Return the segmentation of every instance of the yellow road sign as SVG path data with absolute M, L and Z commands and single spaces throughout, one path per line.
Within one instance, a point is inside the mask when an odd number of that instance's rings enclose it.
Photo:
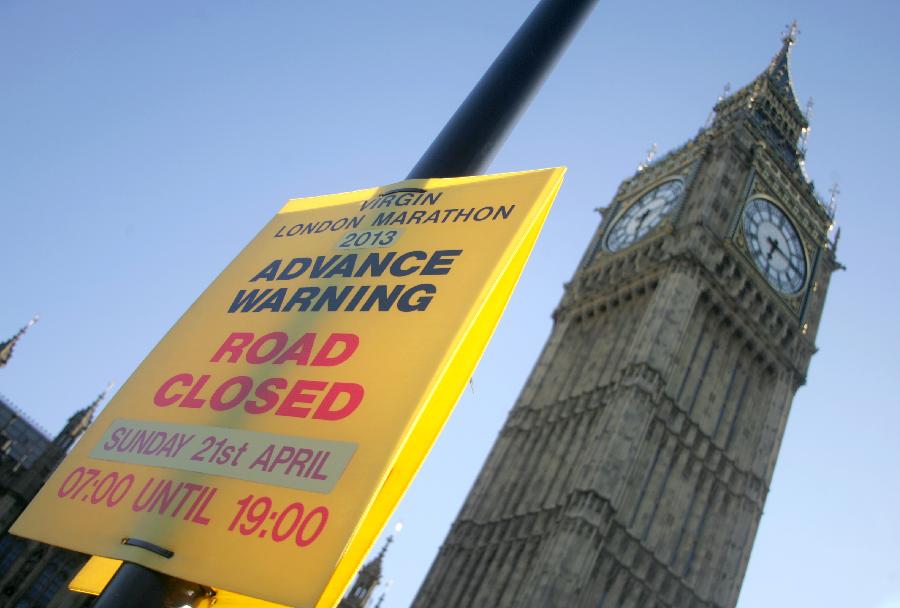
M 407 181 L 383 188 L 290 201 L 206 290 L 135 371 L 13 527 L 14 533 L 87 553 L 134 562 L 194 582 L 289 605 L 321 608 L 335 605 L 425 457 L 477 363 L 516 282 L 562 180 L 563 168 L 491 176 Z M 122 541 L 145 541 L 172 553 L 169 557 Z

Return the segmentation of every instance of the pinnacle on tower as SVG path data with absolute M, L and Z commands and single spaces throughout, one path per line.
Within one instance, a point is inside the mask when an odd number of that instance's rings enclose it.
M 834 183 L 829 191 L 830 197 L 827 209 L 829 217 L 834 218 L 837 209 L 838 197 L 840 193 L 840 188 L 838 182 L 834 182 Z M 833 230 L 833 223 L 832 228 Z
M 790 53 L 799 32 L 795 21 L 787 27 L 782 39 L 782 46 L 774 56 L 765 70 L 750 83 L 733 95 L 727 95 L 730 90 L 730 86 L 726 89 L 726 93 L 718 99 L 715 108 L 717 115 L 730 114 L 727 110 L 733 109 L 735 105 L 746 108 L 758 105 L 759 99 L 764 93 L 766 89 L 774 93 L 791 106 L 790 111 L 797 114 L 796 118 L 806 126 L 806 120 L 795 94 L 790 73 Z
M 39 320 L 39 315 L 35 314 L 33 318 L 12 337 L 8 340 L 0 343 L 0 367 L 5 366 L 11 358 L 14 348 L 18 341 L 27 331 L 32 326 Z
M 361 571 L 366 573 L 376 580 L 380 580 L 382 571 L 383 559 L 389 547 L 394 540 L 394 534 L 392 534 L 387 537 L 383 546 L 376 557 L 374 558 L 363 567 Z M 399 532 L 403 525 L 398 523 L 395 528 L 395 533 Z
M 787 27 L 782 39 L 782 47 L 772 60 L 767 70 L 767 73 L 777 87 L 786 92 L 792 91 L 789 68 L 789 63 L 790 49 L 795 42 L 799 32 L 796 19 Z
M 748 121 L 753 124 L 761 140 L 765 140 L 790 169 L 808 181 L 803 164 L 805 139 L 808 134 L 809 121 L 796 96 L 791 77 L 789 64 L 791 48 L 796 41 L 798 25 L 794 22 L 787 27 L 781 39 L 782 45 L 764 70 L 755 79 L 732 95 L 720 98 L 714 107 L 714 120 L 707 121 L 707 125 L 713 127 L 719 126 L 726 127 L 737 122 Z
M 786 30 L 782 37 L 782 46 L 773 58 L 765 71 L 755 82 L 765 79 L 768 83 L 769 89 L 778 95 L 782 96 L 784 102 L 791 106 L 791 111 L 799 116 L 803 128 L 808 127 L 806 119 L 795 93 L 791 77 L 790 66 L 790 58 L 791 48 L 796 42 L 799 30 L 795 19 L 790 25 L 786 26 Z
M 639 164 L 637 168 L 637 172 L 641 172 L 645 170 L 653 161 L 657 152 L 658 144 L 653 143 L 646 153 L 644 160 Z
M 350 591 L 339 603 L 339 608 L 362 608 L 367 605 L 375 590 L 381 582 L 383 562 L 384 557 L 388 548 L 394 540 L 394 533 L 390 534 L 378 554 L 361 568 Z M 400 532 L 403 524 L 397 523 L 394 529 L 395 534 Z M 390 580 L 388 587 L 392 584 Z M 383 599 L 383 595 L 379 602 Z
M 78 411 L 71 416 L 64 428 L 53 442 L 67 450 L 82 433 L 86 430 L 93 420 L 96 410 L 99 405 L 106 397 L 114 384 L 110 381 L 100 394 L 86 407 Z

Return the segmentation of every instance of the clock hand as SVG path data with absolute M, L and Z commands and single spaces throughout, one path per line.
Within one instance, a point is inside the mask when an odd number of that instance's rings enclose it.
M 791 259 L 780 247 L 776 242 L 774 249 L 774 251 L 778 253 L 789 265 L 793 267 L 793 265 Z
M 639 216 L 637 224 L 634 229 L 634 235 L 638 235 L 642 226 L 643 222 L 645 221 L 649 211 L 644 211 L 644 213 Z
M 767 260 L 771 260 L 773 255 L 776 250 L 780 250 L 778 247 L 778 242 L 771 237 L 767 237 L 767 240 L 770 246 L 770 249 L 767 255 Z
M 791 258 L 790 258 L 776 245 L 775 249 L 778 253 L 788 264 L 789 268 L 793 269 L 796 273 L 802 276 L 804 272 L 793 263 Z
M 790 262 L 789 258 L 787 256 L 781 249 L 777 242 L 775 242 L 770 254 L 771 256 L 771 253 L 777 253 L 783 258 L 787 261 Z

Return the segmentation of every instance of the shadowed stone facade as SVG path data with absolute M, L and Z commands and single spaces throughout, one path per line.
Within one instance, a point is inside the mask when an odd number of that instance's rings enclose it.
M 71 447 L 91 423 L 95 410 L 105 396 L 105 391 L 89 405 L 71 416 L 63 430 L 52 440 L 31 422 L 24 413 L 0 396 L 0 608 L 82 608 L 93 603 L 93 597 L 69 592 L 66 585 L 89 557 L 80 553 L 15 536 L 7 531 L 63 459 Z M 0 368 L 8 363 L 14 345 L 24 333 L 27 326 L 11 340 L 0 345 L 0 352 L 6 353 L 0 361 Z
M 837 268 L 832 216 L 805 175 L 799 140 L 808 125 L 792 90 L 788 67 L 794 28 L 766 70 L 749 85 L 717 103 L 715 121 L 688 143 L 623 181 L 553 315 L 553 330 L 413 604 L 416 608 L 506 607 L 561 608 L 715 608 L 735 606 L 765 501 L 793 395 L 805 381 L 831 273 Z M 756 198 L 772 202 L 789 221 L 802 251 L 802 286 L 789 294 L 776 283 L 800 276 L 799 261 L 788 267 L 788 242 L 777 235 L 762 238 L 747 223 L 747 204 Z M 651 229 L 640 231 L 654 204 L 635 219 L 632 242 L 612 248 L 612 237 L 632 207 L 674 178 L 682 189 L 672 209 Z M 750 241 L 764 244 L 757 263 Z M 785 226 L 773 213 L 766 217 L 772 226 Z
M 386 539 L 384 545 L 377 555 L 360 569 L 354 582 L 345 596 L 339 603 L 337 608 L 364 608 L 370 604 L 376 590 L 382 582 L 383 561 L 388 548 L 393 541 L 393 534 Z M 384 600 L 385 594 L 383 591 L 373 607 L 379 608 Z

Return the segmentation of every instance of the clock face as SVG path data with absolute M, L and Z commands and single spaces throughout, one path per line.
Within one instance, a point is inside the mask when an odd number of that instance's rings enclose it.
M 660 223 L 662 219 L 673 211 L 681 200 L 684 189 L 684 182 L 680 179 L 671 179 L 659 185 L 642 196 L 615 220 L 608 234 L 606 244 L 609 251 L 614 252 L 624 249 L 643 237 Z
M 744 231 L 751 257 L 768 282 L 779 291 L 786 294 L 794 294 L 801 290 L 805 282 L 807 269 L 805 256 L 799 235 L 791 222 L 782 210 L 766 199 L 756 198 L 746 204 L 743 216 Z

